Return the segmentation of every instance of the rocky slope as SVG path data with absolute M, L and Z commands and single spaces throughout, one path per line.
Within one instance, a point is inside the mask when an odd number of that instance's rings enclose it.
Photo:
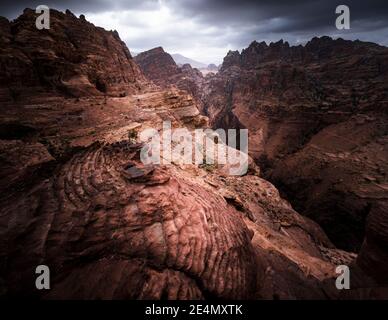
M 79 100 L 69 99 L 19 106 L 18 119 L 23 123 L 28 118 L 34 133 L 15 139 L 1 140 L 1 172 L 3 192 L 1 198 L 1 236 L 3 240 L 0 249 L 2 284 L 1 292 L 7 296 L 32 296 L 49 299 L 54 298 L 106 299 L 153 298 L 185 299 L 194 298 L 319 298 L 334 297 L 334 269 L 336 263 L 352 261 L 355 257 L 335 248 L 316 224 L 298 215 L 271 184 L 258 177 L 258 168 L 252 163 L 247 175 L 242 177 L 227 176 L 222 166 L 203 166 L 175 164 L 168 166 L 144 166 L 139 159 L 140 144 L 136 144 L 136 133 L 145 128 L 160 128 L 163 120 L 171 120 L 174 127 L 186 127 L 190 130 L 206 126 L 206 119 L 200 115 L 193 99 L 178 91 L 156 91 L 120 98 L 108 98 L 106 102 L 99 96 Z M 52 277 L 52 289 L 47 293 L 35 289 L 35 268 L 39 263 L 50 266 Z M 76 109 L 82 120 L 75 122 L 70 120 Z M 54 121 L 61 117 L 65 122 L 58 126 Z
M 384 232 L 376 226 L 386 224 L 386 216 L 382 208 L 388 197 L 388 183 L 386 174 L 388 170 L 387 116 L 388 98 L 388 49 L 375 44 L 324 37 L 313 39 L 304 46 L 292 47 L 282 41 L 269 44 L 254 42 L 241 52 L 229 52 L 218 74 L 210 79 L 204 88 L 203 113 L 208 115 L 213 127 L 249 128 L 250 155 L 261 165 L 263 175 L 280 188 L 298 211 L 318 222 L 337 246 L 356 252 L 361 251 L 359 261 L 369 273 L 378 273 L 377 269 L 386 267 L 386 250 L 384 246 Z M 361 247 L 365 234 L 365 226 L 367 231 L 365 243 Z
M 26 9 L 23 15 L 11 22 L 4 18 L 0 19 L 0 102 L 28 98 L 37 95 L 51 95 L 59 93 L 69 96 L 111 95 L 115 96 L 124 95 L 137 92 L 143 86 L 146 80 L 133 60 L 128 49 L 120 39 L 116 31 L 107 31 L 88 22 L 84 18 L 78 19 L 69 10 L 65 14 L 51 9 L 50 22 L 50 30 L 38 30 L 35 25 L 36 14 L 32 9 Z
M 1 173 L 4 189 L 1 198 L 1 236 L 3 240 L 0 249 L 2 284 L 1 292 L 7 296 L 22 296 L 46 298 L 117 299 L 144 298 L 148 299 L 233 298 L 283 298 L 320 298 L 335 297 L 338 293 L 334 288 L 335 264 L 350 263 L 355 256 L 334 248 L 318 225 L 296 213 L 272 185 L 258 176 L 258 169 L 252 162 L 247 175 L 242 177 L 228 176 L 221 165 L 205 166 L 176 164 L 163 166 L 142 165 L 139 158 L 141 147 L 134 139 L 139 130 L 147 128 L 160 128 L 162 120 L 171 120 L 175 128 L 185 126 L 190 130 L 206 125 L 206 120 L 199 113 L 192 100 L 181 92 L 157 91 L 123 98 L 109 98 L 103 110 L 99 108 L 102 98 L 67 102 L 64 109 L 71 110 L 71 105 L 86 109 L 84 113 L 93 112 L 93 118 L 78 126 L 66 126 L 56 134 L 57 144 L 37 141 L 37 136 L 23 137 L 23 140 L 2 140 Z M 52 288 L 48 293 L 36 290 L 34 269 L 39 263 L 50 266 L 52 277 Z M 52 146 L 66 142 L 70 145 L 61 153 Z M 47 121 L 53 117 L 49 109 L 55 109 L 54 105 L 45 104 Z M 91 133 L 88 121 L 97 130 Z M 43 137 L 45 130 L 36 129 Z M 26 105 L 24 111 L 34 106 Z M 5 189 L 5 181 L 10 182 Z
M 371 215 L 364 252 L 359 257 L 336 248 L 316 223 L 298 214 L 271 183 L 259 177 L 260 169 L 249 158 L 249 171 L 243 176 L 227 175 L 228 166 L 183 164 L 178 159 L 170 165 L 145 165 L 139 160 L 143 145 L 139 140 L 139 133 L 146 128 L 161 130 L 163 121 L 170 120 L 174 128 L 184 127 L 191 132 L 197 128 L 208 128 L 208 119 L 200 114 L 201 106 L 186 92 L 175 88 L 163 89 L 148 84 L 117 35 L 95 27 L 83 19 L 53 11 L 54 22 L 60 34 L 69 30 L 98 44 L 99 39 L 108 39 L 113 55 L 103 46 L 84 45 L 81 51 L 86 60 L 72 61 L 75 51 L 66 58 L 51 50 L 72 47 L 71 38 L 55 39 L 55 46 L 49 46 L 32 36 L 9 40 L 0 51 L 0 61 L 9 61 L 1 68 L 8 68 L 14 56 L 17 62 L 11 69 L 20 76 L 19 95 L 10 99 L 9 88 L 2 83 L 4 102 L 0 115 L 0 190 L 0 297 L 35 297 L 45 299 L 200 299 L 204 298 L 265 299 L 339 298 L 339 292 L 334 288 L 336 264 L 381 266 L 381 259 L 373 253 L 385 250 L 381 242 L 385 240 L 383 206 Z M 35 269 L 40 263 L 50 266 L 51 291 L 35 290 Z M 381 267 L 373 280 L 359 270 L 354 273 L 361 289 L 375 287 L 384 275 Z M 93 76 L 104 70 L 111 70 L 105 74 L 106 94 L 91 85 Z M 13 23 L 23 22 L 27 31 L 33 36 L 34 13 L 27 11 Z M 86 86 L 68 83 L 74 77 L 88 79 Z M 49 66 L 48 70 L 33 67 L 33 72 L 23 65 Z M 381 292 L 367 291 L 362 297 L 374 297 Z M 48 82 L 50 73 L 59 81 Z M 24 31 L 15 26 L 16 34 Z M 97 64 L 98 57 L 106 57 Z

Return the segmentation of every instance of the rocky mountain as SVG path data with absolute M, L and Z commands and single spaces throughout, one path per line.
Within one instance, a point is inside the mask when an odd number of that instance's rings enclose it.
M 173 85 L 180 89 L 185 90 L 195 96 L 200 95 L 200 87 L 204 80 L 202 74 L 198 69 L 194 68 L 189 64 L 184 64 L 179 67 L 174 60 L 171 55 L 164 51 L 163 47 L 158 47 L 138 54 L 135 58 L 136 61 L 147 78 L 159 86 L 165 88 L 169 87 Z
M 361 250 L 358 262 L 368 271 L 381 269 L 385 266 L 388 252 L 384 249 L 386 232 L 378 227 L 387 224 L 384 206 L 388 198 L 388 182 L 386 173 L 388 169 L 387 111 L 388 103 L 388 48 L 371 43 L 323 37 L 313 39 L 304 46 L 292 46 L 282 41 L 270 44 L 254 42 L 240 53 L 230 51 L 224 59 L 220 72 L 206 83 L 203 111 L 214 128 L 223 127 L 249 128 L 250 154 L 262 168 L 262 175 L 274 183 L 291 202 L 297 211 L 319 223 L 337 247 L 356 252 Z
M 155 83 L 158 85 L 165 86 L 169 84 L 168 82 L 170 78 L 180 73 L 180 70 L 173 59 L 170 54 L 166 53 L 162 47 L 159 47 L 137 54 L 135 58 L 136 63 L 138 64 L 145 75 Z
M 32 22 L 37 17 L 34 10 L 26 9 L 23 15 L 11 22 L 1 17 L 0 26 L 1 35 L 0 40 L 0 87 L 0 101 L 15 100 L 43 94 L 50 95 L 61 93 L 65 95 L 75 97 L 95 95 L 112 95 L 117 96 L 138 92 L 146 80 L 133 60 L 128 49 L 120 39 L 116 31 L 106 31 L 86 21 L 84 17 L 78 19 L 69 11 L 63 13 L 53 10 L 50 17 L 50 30 L 38 30 Z
M 257 64 L 257 70 L 267 75 L 262 91 L 257 91 L 256 69 L 242 67 L 240 58 L 227 59 L 220 73 L 195 88 L 202 90 L 195 99 L 183 84 L 184 74 L 197 73 L 189 66 L 178 68 L 161 47 L 138 55 L 135 62 L 117 34 L 94 26 L 84 19 L 52 10 L 52 30 L 35 30 L 35 13 L 28 9 L 13 23 L 1 18 L 1 45 L 0 53 L 2 102 L 0 112 L 0 296 L 51 299 L 301 299 L 373 298 L 384 296 L 386 256 L 386 209 L 383 200 L 378 206 L 373 203 L 368 216 L 366 238 L 359 255 L 337 248 L 317 223 L 295 211 L 272 184 L 261 177 L 261 170 L 254 161 L 262 159 L 254 151 L 248 161 L 248 172 L 242 176 L 228 175 L 228 164 L 183 164 L 178 157 L 172 164 L 144 164 L 140 157 L 144 146 L 139 134 L 148 128 L 161 133 L 163 121 L 170 120 L 173 128 L 184 128 L 192 134 L 196 128 L 209 129 L 209 118 L 201 114 L 200 109 L 209 115 L 211 124 L 248 126 L 257 123 L 241 116 L 246 109 L 235 103 L 248 96 L 278 101 L 268 93 L 292 84 L 286 81 L 275 83 L 272 72 Z M 335 288 L 335 267 L 340 264 L 352 265 L 352 289 L 344 293 Z M 35 268 L 42 264 L 50 266 L 51 290 L 37 290 Z M 365 71 L 375 64 L 377 73 L 385 68 L 384 61 L 376 65 L 377 54 L 373 53 L 366 63 Z M 297 72 L 307 88 L 314 85 L 301 69 Z M 325 71 L 317 59 L 308 66 L 313 70 Z M 380 155 L 380 139 L 373 135 L 376 157 Z M 377 112 L 374 119 L 366 118 L 361 125 L 378 124 Z M 256 105 L 251 104 L 250 116 L 256 117 Z M 268 104 L 261 112 L 280 109 Z M 204 137 L 207 145 L 213 138 L 213 132 Z M 300 116 L 304 105 L 293 113 Z M 377 53 L 383 48 L 371 46 Z M 274 164 L 281 158 L 275 153 Z M 227 110 L 220 104 L 226 101 Z M 224 143 L 217 138 L 217 146 Z M 348 57 L 342 63 L 350 63 Z

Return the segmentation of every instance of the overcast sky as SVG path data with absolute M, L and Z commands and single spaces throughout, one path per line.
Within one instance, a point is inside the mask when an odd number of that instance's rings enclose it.
M 237 0 L 95 0 L 72 0 L 8 1 L 0 0 L 0 14 L 12 19 L 18 16 L 25 7 L 35 8 L 38 4 L 45 4 L 52 8 L 63 10 L 68 8 L 77 15 L 85 14 L 87 20 L 108 30 L 116 29 L 131 51 L 140 52 L 161 45 L 168 53 L 179 53 L 196 60 L 206 63 L 221 63 L 228 50 L 240 50 L 248 46 L 253 40 L 270 42 L 284 39 L 293 44 L 304 43 L 314 36 L 328 35 L 350 39 L 358 39 L 388 45 L 388 0 L 345 1 L 341 0 L 297 0 L 293 1 L 281 0 L 259 0 L 255 1 Z M 342 3 L 350 7 L 351 29 L 338 31 L 335 27 L 335 8 Z

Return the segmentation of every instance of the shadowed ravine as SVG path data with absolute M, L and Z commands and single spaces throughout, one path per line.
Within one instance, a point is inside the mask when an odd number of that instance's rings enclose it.
M 269 45 L 254 42 L 241 53 L 229 51 L 219 72 L 205 76 L 189 65 L 177 66 L 169 54 L 158 48 L 140 54 L 134 59 L 116 31 L 107 31 L 71 14 L 51 10 L 51 30 L 35 29 L 35 13 L 26 9 L 14 22 L 0 17 L 0 183 L 0 297 L 32 297 L 42 299 L 345 299 L 386 297 L 387 236 L 388 224 L 386 167 L 387 151 L 387 48 L 370 43 L 314 38 L 304 47 L 292 47 L 282 42 Z M 170 121 L 173 128 L 186 128 L 190 133 L 199 128 L 248 128 L 249 134 L 248 172 L 241 176 L 229 175 L 230 164 L 143 164 L 139 158 L 143 145 L 138 135 L 145 129 L 161 130 L 163 121 Z M 336 266 L 344 264 L 350 266 L 352 288 L 343 293 L 335 288 Z M 51 291 L 39 291 L 35 289 L 36 265 L 50 266 Z M 350 70 L 358 70 L 351 80 L 344 74 Z M 291 203 L 281 196 L 276 185 Z

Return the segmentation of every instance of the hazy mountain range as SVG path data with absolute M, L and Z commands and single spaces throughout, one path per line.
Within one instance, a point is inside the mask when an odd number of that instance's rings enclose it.
M 192 67 L 197 68 L 207 68 L 207 66 L 206 64 L 189 58 L 182 55 L 178 53 L 173 53 L 175 54 L 171 54 L 172 57 L 177 64 L 190 64 Z

